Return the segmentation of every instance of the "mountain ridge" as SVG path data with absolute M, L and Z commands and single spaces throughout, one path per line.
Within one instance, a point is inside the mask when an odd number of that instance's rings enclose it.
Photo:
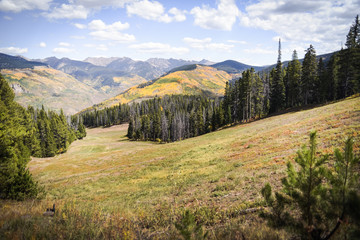
M 121 103 L 129 103 L 135 101 L 139 101 L 159 96 L 176 94 L 193 95 L 204 95 L 208 97 L 219 97 L 223 96 L 226 82 L 232 79 L 232 76 L 226 72 L 213 67 L 197 64 L 192 65 L 186 65 L 187 69 L 180 69 L 177 71 L 172 71 L 164 75 L 157 79 L 132 87 L 120 94 L 94 106 L 95 109 L 101 109 Z

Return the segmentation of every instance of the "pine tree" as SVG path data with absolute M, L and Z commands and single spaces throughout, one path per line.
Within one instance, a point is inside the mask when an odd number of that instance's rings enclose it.
M 328 86 L 327 90 L 328 94 L 327 100 L 332 101 L 338 99 L 339 97 L 340 88 L 339 87 L 339 54 L 337 53 L 335 53 L 330 59 L 327 66 L 327 70 Z
M 303 63 L 302 72 L 301 86 L 303 98 L 303 103 L 306 105 L 310 103 L 314 102 L 314 98 L 317 93 L 318 92 L 314 92 L 315 85 L 316 87 L 317 85 L 318 77 L 317 66 L 316 53 L 314 48 L 311 44 L 310 46 L 306 51 L 306 52 Z
M 275 74 L 272 80 L 271 92 L 270 107 L 270 112 L 276 112 L 284 108 L 286 96 L 285 95 L 285 89 L 282 70 L 281 53 L 281 40 L 279 39 L 278 59 L 276 67 Z
M 315 89 L 318 89 L 318 102 L 325 102 L 328 98 L 329 93 L 328 91 L 330 83 L 329 77 L 327 75 L 326 68 L 322 58 L 319 59 L 318 68 L 318 80 L 319 86 Z
M 304 146 L 297 154 L 295 161 L 298 166 L 296 169 L 290 161 L 287 165 L 287 177 L 282 179 L 283 188 L 281 192 L 276 192 L 274 199 L 269 183 L 265 185 L 261 192 L 266 202 L 271 208 L 270 214 L 264 214 L 270 221 L 278 227 L 288 226 L 295 230 L 301 235 L 302 239 L 330 239 L 337 231 L 344 222 L 359 219 L 360 213 L 353 210 L 360 210 L 356 207 L 360 202 L 358 174 L 356 169 L 360 159 L 354 156 L 352 138 L 348 138 L 345 143 L 344 153 L 337 149 L 334 152 L 335 157 L 333 165 L 326 164 L 330 156 L 326 155 L 320 155 L 317 153 L 316 132 L 310 133 L 310 142 L 308 147 Z M 356 228 L 360 225 L 355 223 L 352 225 Z
M 359 158 L 354 156 L 353 147 L 353 138 L 350 137 L 346 140 L 343 154 L 339 149 L 335 149 L 334 153 L 335 157 L 334 171 L 329 171 L 329 178 L 330 182 L 333 187 L 329 190 L 329 196 L 326 196 L 329 200 L 327 216 L 331 216 L 333 218 L 337 218 L 338 220 L 326 238 L 330 238 L 338 229 L 343 221 L 347 218 L 352 216 L 354 210 L 351 206 L 353 196 L 357 196 L 354 198 L 360 200 L 358 192 L 359 182 L 359 175 L 356 170 L 357 166 L 359 162 Z M 354 217 L 360 217 L 358 215 Z M 359 204 L 359 201 L 356 202 Z
M 349 49 L 351 49 L 356 48 L 360 46 L 360 27 L 359 16 L 358 14 L 355 18 L 355 20 L 352 26 L 350 27 L 349 32 L 346 37 L 346 41 L 345 46 Z
M 288 91 L 287 101 L 287 105 L 290 107 L 298 106 L 301 102 L 300 94 L 301 68 L 301 64 L 299 60 L 298 61 L 298 56 L 296 50 L 294 50 L 292 56 L 292 61 L 289 63 L 287 71 Z
M 127 135 L 128 138 L 133 139 L 134 135 L 134 120 L 131 116 L 129 123 Z
M 30 155 L 31 151 L 26 143 L 32 133 L 30 130 L 29 122 L 25 115 L 27 114 L 24 108 L 23 108 L 13 100 L 15 96 L 10 86 L 0 74 L 0 199 L 9 199 L 22 200 L 31 197 L 36 197 L 39 190 L 37 182 L 33 180 L 32 176 L 26 168 L 26 164 L 30 161 Z

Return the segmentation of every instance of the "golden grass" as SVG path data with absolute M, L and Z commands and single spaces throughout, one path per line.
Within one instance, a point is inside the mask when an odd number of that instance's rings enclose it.
M 318 130 L 319 147 L 322 152 L 331 154 L 335 147 L 341 148 L 346 137 L 352 135 L 356 139 L 355 150 L 359 152 L 360 110 L 360 98 L 355 98 L 313 109 L 271 117 L 250 123 L 232 127 L 198 137 L 168 144 L 157 144 L 149 142 L 130 141 L 125 137 L 127 125 L 114 126 L 109 128 L 88 129 L 88 135 L 85 139 L 72 144 L 67 153 L 51 158 L 40 159 L 34 158 L 28 166 L 35 177 L 48 191 L 47 201 L 75 199 L 81 202 L 92 202 L 111 211 L 128 211 L 133 212 L 143 208 L 150 208 L 158 203 L 176 198 L 179 203 L 186 204 L 196 199 L 196 203 L 215 204 L 223 207 L 249 202 L 261 201 L 259 190 L 268 180 L 278 185 L 287 161 L 294 157 L 300 146 L 307 143 L 310 130 Z M 234 184 L 234 189 L 225 191 L 222 197 L 211 197 L 217 184 Z

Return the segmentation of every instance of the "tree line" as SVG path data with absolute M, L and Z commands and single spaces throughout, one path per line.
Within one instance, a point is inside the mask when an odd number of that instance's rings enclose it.
M 95 109 L 94 111 L 84 111 L 77 115 L 81 117 L 83 124 L 88 127 L 109 127 L 113 125 L 116 125 L 121 124 L 125 122 L 129 122 L 130 110 L 131 106 L 127 104 L 120 104 L 118 105 L 100 110 Z
M 39 186 L 33 179 L 26 166 L 30 160 L 30 156 L 39 157 L 51 157 L 66 151 L 68 147 L 74 140 L 82 138 L 86 136 L 86 131 L 81 119 L 75 116 L 67 118 L 61 110 L 60 114 L 53 111 L 45 111 L 44 106 L 41 110 L 36 110 L 32 107 L 24 108 L 13 100 L 15 96 L 7 81 L 0 75 L 0 198 L 5 199 L 14 199 L 21 200 L 30 197 L 35 197 L 39 191 Z
M 224 115 L 222 105 L 222 101 L 218 99 L 210 99 L 203 96 L 177 95 L 166 96 L 131 104 L 121 104 L 100 110 L 90 111 L 84 112 L 80 114 L 84 125 L 90 127 L 107 127 L 125 122 L 129 123 L 128 133 L 127 136 L 133 140 L 148 140 L 166 142 L 176 141 L 196 136 L 213 131 L 225 124 Z
M 203 96 L 173 95 L 146 101 L 132 105 L 127 136 L 131 139 L 136 140 L 148 140 L 166 142 L 171 142 L 201 135 L 215 130 L 225 124 L 224 115 L 222 106 L 222 102 L 218 99 L 210 99 Z

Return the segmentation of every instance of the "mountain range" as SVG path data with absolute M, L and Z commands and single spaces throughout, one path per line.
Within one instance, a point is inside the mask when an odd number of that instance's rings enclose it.
M 48 58 L 33 60 L 35 61 L 43 63 L 53 68 L 64 72 L 87 84 L 98 90 L 102 91 L 111 95 L 115 95 L 127 89 L 132 86 L 157 78 L 174 68 L 185 65 L 198 63 L 205 64 L 203 63 L 212 64 L 212 62 L 205 60 L 199 62 L 195 61 L 191 61 L 174 59 L 169 59 L 153 58 L 146 61 L 137 61 L 127 57 L 117 58 L 116 57 L 106 58 L 101 57 L 97 58 L 87 58 L 83 61 L 72 60 L 67 58 L 63 58 L 59 59 L 55 57 Z
M 275 66 L 252 66 L 231 60 L 215 63 L 207 60 L 195 61 L 176 59 L 151 58 L 145 61 L 134 60 L 126 57 L 113 57 L 109 58 L 99 57 L 87 58 L 81 61 L 64 58 L 51 57 L 43 59 L 28 60 L 20 56 L 12 56 L 0 53 L 0 68 L 1 72 L 11 85 L 16 94 L 16 100 L 24 105 L 31 105 L 37 107 L 45 106 L 56 110 L 62 108 L 66 113 L 71 114 L 90 107 L 101 108 L 120 103 L 127 103 L 139 99 L 144 99 L 167 94 L 203 94 L 210 97 L 221 96 L 226 82 L 238 78 L 245 69 L 253 68 L 257 71 L 269 71 Z M 319 55 L 326 63 L 333 53 Z M 282 63 L 287 66 L 289 61 Z

